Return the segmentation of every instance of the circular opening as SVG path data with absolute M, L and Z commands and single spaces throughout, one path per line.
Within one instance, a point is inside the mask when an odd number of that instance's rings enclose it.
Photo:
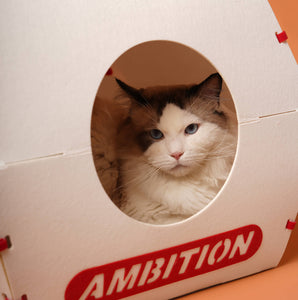
M 94 162 L 98 176 L 106 192 L 117 207 L 129 216 L 139 221 L 154 224 L 171 224 L 187 219 L 207 206 L 215 197 L 227 179 L 234 160 L 237 143 L 237 120 L 235 107 L 229 91 L 220 74 L 208 60 L 193 49 L 178 43 L 167 41 L 150 41 L 136 46 L 123 53 L 112 65 L 100 84 L 94 103 L 91 124 L 91 143 Z

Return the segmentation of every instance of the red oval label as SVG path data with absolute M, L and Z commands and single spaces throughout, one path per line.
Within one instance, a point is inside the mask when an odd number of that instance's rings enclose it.
M 68 285 L 65 294 L 65 300 L 87 300 L 110 299 L 119 299 L 175 282 L 219 269 L 234 264 L 244 261 L 254 255 L 261 245 L 262 239 L 262 230 L 256 225 L 250 225 L 177 246 L 107 264 L 82 271 L 73 278 Z

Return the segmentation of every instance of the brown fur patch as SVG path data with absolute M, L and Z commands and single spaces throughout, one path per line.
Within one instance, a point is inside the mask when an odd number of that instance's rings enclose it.
M 114 193 L 117 189 L 117 182 L 119 175 L 119 168 L 116 151 L 116 138 L 119 124 L 127 117 L 129 108 L 129 103 L 124 100 L 116 102 L 106 99 L 100 98 L 97 96 L 94 103 L 91 122 L 91 144 L 94 164 L 98 175 L 103 186 L 106 192 L 117 206 L 118 202 L 119 196 Z

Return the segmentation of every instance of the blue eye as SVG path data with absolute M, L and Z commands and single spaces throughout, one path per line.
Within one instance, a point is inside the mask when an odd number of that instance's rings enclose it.
M 189 125 L 185 128 L 185 134 L 192 134 L 196 133 L 199 127 L 199 125 L 195 123 L 193 123 Z
M 160 130 L 156 129 L 152 129 L 149 133 L 152 138 L 158 140 L 163 138 L 163 134 Z

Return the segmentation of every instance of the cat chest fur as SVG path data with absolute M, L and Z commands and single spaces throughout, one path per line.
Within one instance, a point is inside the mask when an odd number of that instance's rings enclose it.
M 131 171 L 126 173 L 132 176 L 126 176 L 124 182 L 126 197 L 126 201 L 122 207 L 123 211 L 132 217 L 138 220 L 156 224 L 166 224 L 182 220 L 193 215 L 202 209 L 214 198 L 218 191 L 222 186 L 231 167 L 223 160 L 212 161 L 212 165 L 205 169 L 190 176 L 182 177 L 173 177 L 156 171 L 153 167 L 146 165 L 142 162 L 126 162 L 122 168 L 132 169 L 139 174 L 137 180 Z

